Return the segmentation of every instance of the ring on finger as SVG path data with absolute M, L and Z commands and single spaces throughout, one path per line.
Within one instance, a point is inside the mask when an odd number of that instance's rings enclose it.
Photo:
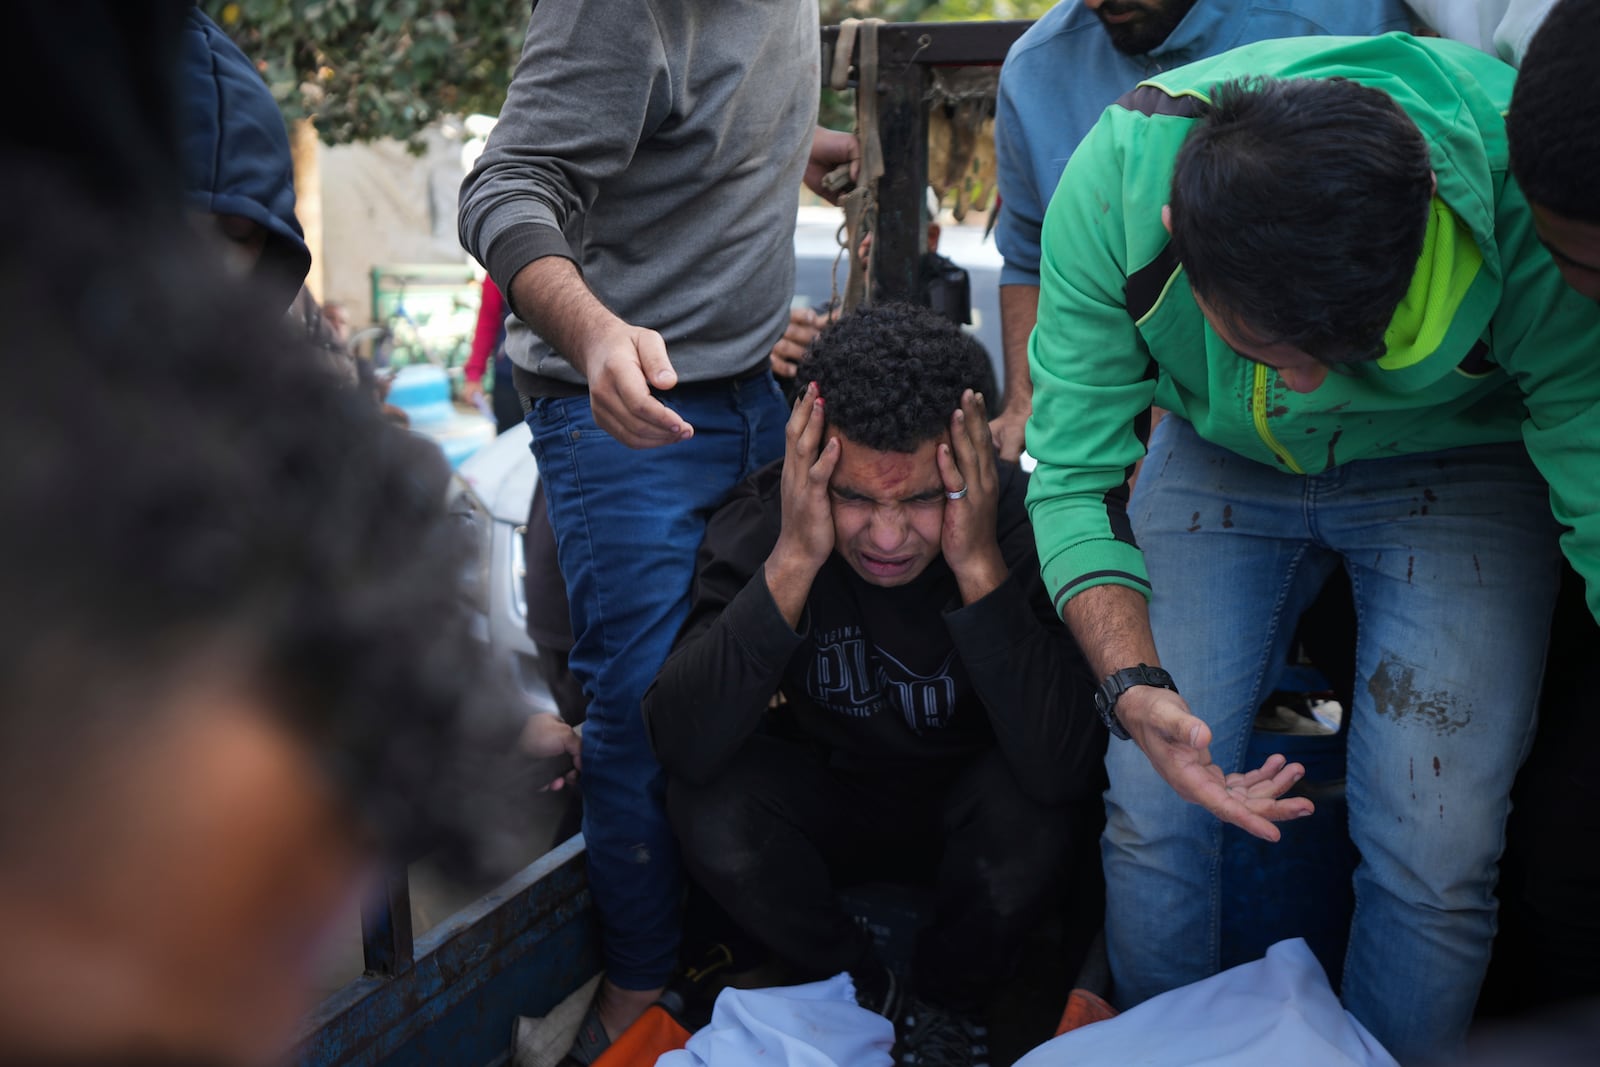
M 968 486 L 964 485 L 962 488 L 955 492 L 946 491 L 945 495 L 948 500 L 953 501 L 960 500 L 966 497 L 968 492 Z

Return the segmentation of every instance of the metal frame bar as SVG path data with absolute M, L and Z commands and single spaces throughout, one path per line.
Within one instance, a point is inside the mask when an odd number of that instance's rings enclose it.
M 920 300 L 918 272 L 925 241 L 924 192 L 927 185 L 928 98 L 932 66 L 994 66 L 1002 63 L 1011 45 L 1033 24 L 1028 19 L 984 22 L 882 24 L 878 29 L 879 67 L 878 81 L 880 133 L 884 159 L 890 161 L 878 188 L 878 230 L 871 259 L 875 290 L 885 299 L 911 301 Z M 822 72 L 830 71 L 840 27 L 832 26 L 822 28 Z
M 361 912 L 364 965 L 367 976 L 392 976 L 409 968 L 413 962 L 414 953 L 412 917 L 407 869 L 402 866 L 398 871 L 386 873 L 379 888 L 382 892 L 362 902 Z
M 597 933 L 594 928 L 582 838 L 575 837 L 520 872 L 503 885 L 419 938 L 412 965 L 389 974 L 370 974 L 341 989 L 308 1018 L 291 1061 L 301 1067 L 435 1067 L 442 1064 L 479 1067 L 508 1061 L 516 1015 L 541 1016 L 600 971 Z

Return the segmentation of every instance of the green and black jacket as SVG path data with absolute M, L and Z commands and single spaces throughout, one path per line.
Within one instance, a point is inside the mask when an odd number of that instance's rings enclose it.
M 1282 471 L 1313 474 L 1350 461 L 1521 439 L 1551 485 L 1554 514 L 1567 527 L 1562 546 L 1588 585 L 1591 611 L 1600 606 L 1600 308 L 1568 290 L 1534 232 L 1528 205 L 1509 173 L 1504 119 L 1515 72 L 1500 61 L 1454 42 L 1391 34 L 1374 38 L 1305 38 L 1253 44 L 1147 80 L 1109 109 L 1074 154 L 1045 216 L 1039 319 L 1029 347 L 1035 400 L 1026 442 L 1038 465 L 1027 497 L 1045 580 L 1056 606 L 1092 585 L 1115 583 L 1149 592 L 1148 577 L 1125 515 L 1126 480 L 1145 449 L 1138 428 L 1152 403 L 1182 416 L 1207 440 Z M 1273 370 L 1239 358 L 1204 322 L 1162 222 L 1177 151 L 1214 85 L 1244 75 L 1348 78 L 1389 92 L 1418 125 L 1429 143 L 1439 186 L 1415 277 L 1390 326 L 1385 356 L 1302 395 L 1286 389 Z

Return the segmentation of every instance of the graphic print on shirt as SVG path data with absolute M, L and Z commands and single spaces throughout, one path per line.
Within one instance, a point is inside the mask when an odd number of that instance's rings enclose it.
M 920 735 L 926 731 L 940 729 L 948 724 L 955 704 L 955 683 L 949 672 L 956 652 L 952 649 L 931 675 L 920 675 L 880 649 L 877 654 L 898 672 L 892 677 L 880 663 L 878 670 L 880 685 L 900 712 L 911 730 Z
M 853 718 L 866 719 L 882 711 L 886 703 L 899 712 L 909 728 L 917 734 L 942 728 L 949 723 L 956 699 L 956 684 L 950 673 L 956 652 L 952 648 L 931 674 L 917 673 L 880 649 L 873 649 L 862 635 L 861 628 L 851 624 L 818 635 L 807 687 L 812 700 L 831 711 Z
M 867 645 L 858 626 L 844 626 L 818 635 L 807 688 L 813 700 L 832 711 L 852 718 L 868 718 L 880 711 L 883 702 L 872 683 L 872 675 L 867 662 Z

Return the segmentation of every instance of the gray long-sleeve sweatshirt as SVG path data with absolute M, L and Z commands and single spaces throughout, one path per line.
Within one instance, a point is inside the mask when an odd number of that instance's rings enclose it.
M 681 383 L 734 376 L 761 364 L 784 328 L 793 287 L 792 241 L 800 183 L 815 125 L 820 78 L 817 0 L 539 0 L 501 118 L 477 164 L 461 186 L 460 240 L 509 296 L 515 274 L 535 259 L 555 254 L 575 261 L 595 295 L 623 320 L 661 333 Z M 583 383 L 582 375 L 514 315 L 508 321 L 507 350 L 514 363 L 553 383 Z

